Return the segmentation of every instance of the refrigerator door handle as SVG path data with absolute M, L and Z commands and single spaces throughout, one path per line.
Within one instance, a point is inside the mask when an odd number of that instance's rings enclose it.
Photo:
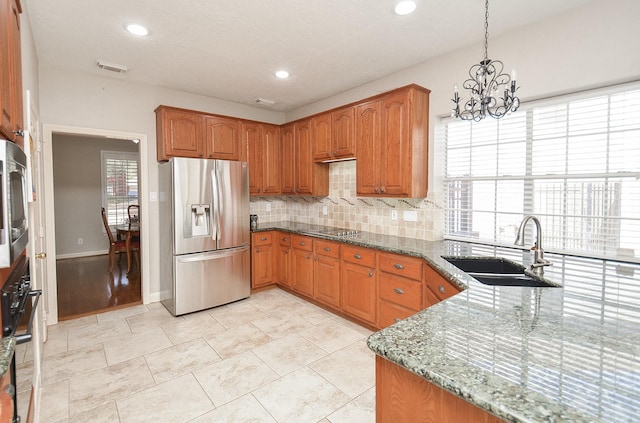
M 231 249 L 225 250 L 206 253 L 197 253 L 180 256 L 176 256 L 178 262 L 183 263 L 197 262 L 210 260 L 216 258 L 221 258 L 225 257 L 232 256 L 240 252 L 248 250 L 250 248 L 247 246 L 242 246 L 242 247 Z
M 221 209 L 220 202 L 221 197 L 220 192 L 218 172 L 218 166 L 216 165 L 213 170 L 211 175 L 212 179 L 213 211 L 212 215 L 214 232 L 212 238 L 217 241 L 221 240 L 220 220 L 221 218 L 220 213 Z

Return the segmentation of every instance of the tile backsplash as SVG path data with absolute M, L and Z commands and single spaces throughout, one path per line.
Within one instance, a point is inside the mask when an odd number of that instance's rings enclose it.
M 356 161 L 350 161 L 330 163 L 329 182 L 329 197 L 251 197 L 250 212 L 258 215 L 260 224 L 285 220 L 289 221 L 323 225 L 397 236 L 430 240 L 440 240 L 443 236 L 443 205 L 441 195 L 435 195 L 430 192 L 426 198 L 411 199 L 356 197 Z M 391 219 L 394 211 L 398 220 Z

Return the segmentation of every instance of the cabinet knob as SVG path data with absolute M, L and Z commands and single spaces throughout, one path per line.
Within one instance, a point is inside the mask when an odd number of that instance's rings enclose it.
M 401 264 L 399 263 L 395 263 L 397 264 L 394 264 L 394 266 L 396 269 L 403 270 L 404 268 L 405 267 Z
M 285 252 L 287 255 L 290 251 L 290 249 L 287 249 Z
M 368 275 L 369 277 L 373 277 L 373 272 L 369 272 Z
M 17 129 L 19 130 L 15 130 L 11 132 L 17 136 L 22 137 L 24 137 L 24 131 L 21 129 Z
M 401 321 L 403 319 L 398 318 L 394 318 L 395 323 L 397 323 Z
M 283 237 L 282 239 L 285 243 L 286 242 L 288 241 L 287 237 Z
M 378 193 L 379 192 L 378 188 L 374 188 L 374 193 Z
M 439 285 L 438 288 L 439 291 L 444 294 L 445 292 L 445 287 L 443 285 Z
M 268 239 L 265 237 L 261 237 L 261 241 L 265 241 Z
M 307 259 L 309 259 L 313 256 L 309 255 L 308 254 Z
M 302 241 L 298 243 L 300 244 L 298 245 L 305 246 L 305 242 L 303 241 Z
M 325 247 L 322 249 L 326 252 L 330 252 L 331 250 L 331 248 L 329 247 Z
M 199 155 L 198 153 L 199 157 L 203 157 L 203 153 L 199 153 Z
M 384 193 L 385 192 L 385 188 L 383 187 L 381 187 L 380 190 L 381 193 Z
M 318 259 L 318 257 L 316 256 L 314 256 L 314 261 L 317 261 Z
M 362 256 L 359 254 L 354 254 L 354 258 L 357 259 L 362 259 Z
M 394 288 L 394 292 L 397 294 L 402 295 L 406 292 L 403 289 L 399 288 Z
M 337 156 L 338 152 L 337 154 L 337 151 L 335 151 L 333 152 L 334 156 Z

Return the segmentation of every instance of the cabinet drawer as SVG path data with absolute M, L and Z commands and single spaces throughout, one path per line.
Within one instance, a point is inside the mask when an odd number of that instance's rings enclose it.
M 287 233 L 279 233 L 279 244 L 283 246 L 291 246 L 291 235 Z
M 381 299 L 409 308 L 415 311 L 420 311 L 422 308 L 422 283 L 394 275 L 382 273 L 380 275 L 380 289 L 379 294 Z
M 340 254 L 340 244 L 334 242 L 317 239 L 314 240 L 315 250 L 316 254 L 335 258 L 339 258 Z
M 270 245 L 272 242 L 272 232 L 257 232 L 259 233 L 254 233 L 252 237 L 253 245 L 253 246 Z
M 363 266 L 374 267 L 376 266 L 376 255 L 375 250 L 360 247 L 356 247 L 349 245 L 344 245 L 342 249 L 342 260 L 358 264 Z
M 461 291 L 455 286 L 444 278 L 434 270 L 427 265 L 425 268 L 425 278 L 427 286 L 436 296 L 438 299 L 443 300 Z
M 422 280 L 422 269 L 423 263 L 422 259 L 406 256 L 396 254 L 382 253 L 379 258 L 379 265 L 381 271 L 390 273 L 420 281 Z
M 291 245 L 293 248 L 300 249 L 307 251 L 312 251 L 313 249 L 313 239 L 309 237 L 302 236 L 296 235 L 292 235 L 291 238 Z
M 416 311 L 400 306 L 396 304 L 385 301 L 379 301 L 379 312 L 378 327 L 383 328 L 394 324 L 401 320 L 406 318 L 416 313 Z

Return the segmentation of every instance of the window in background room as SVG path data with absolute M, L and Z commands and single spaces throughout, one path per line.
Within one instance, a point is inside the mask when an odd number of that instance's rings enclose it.
M 449 119 L 442 122 L 445 147 L 445 234 L 446 238 L 512 246 L 523 215 L 533 214 L 541 218 L 543 233 L 543 247 L 548 251 L 640 262 L 640 85 L 634 84 L 562 97 L 522 105 L 519 111 L 499 120 L 487 118 L 479 123 Z M 533 245 L 536 237 L 530 224 L 528 236 L 529 245 Z
M 132 204 L 139 204 L 138 189 L 138 153 L 133 153 L 110 151 L 101 151 L 103 205 L 107 213 L 108 221 L 110 225 L 120 224 L 126 221 L 128 214 L 127 207 Z

